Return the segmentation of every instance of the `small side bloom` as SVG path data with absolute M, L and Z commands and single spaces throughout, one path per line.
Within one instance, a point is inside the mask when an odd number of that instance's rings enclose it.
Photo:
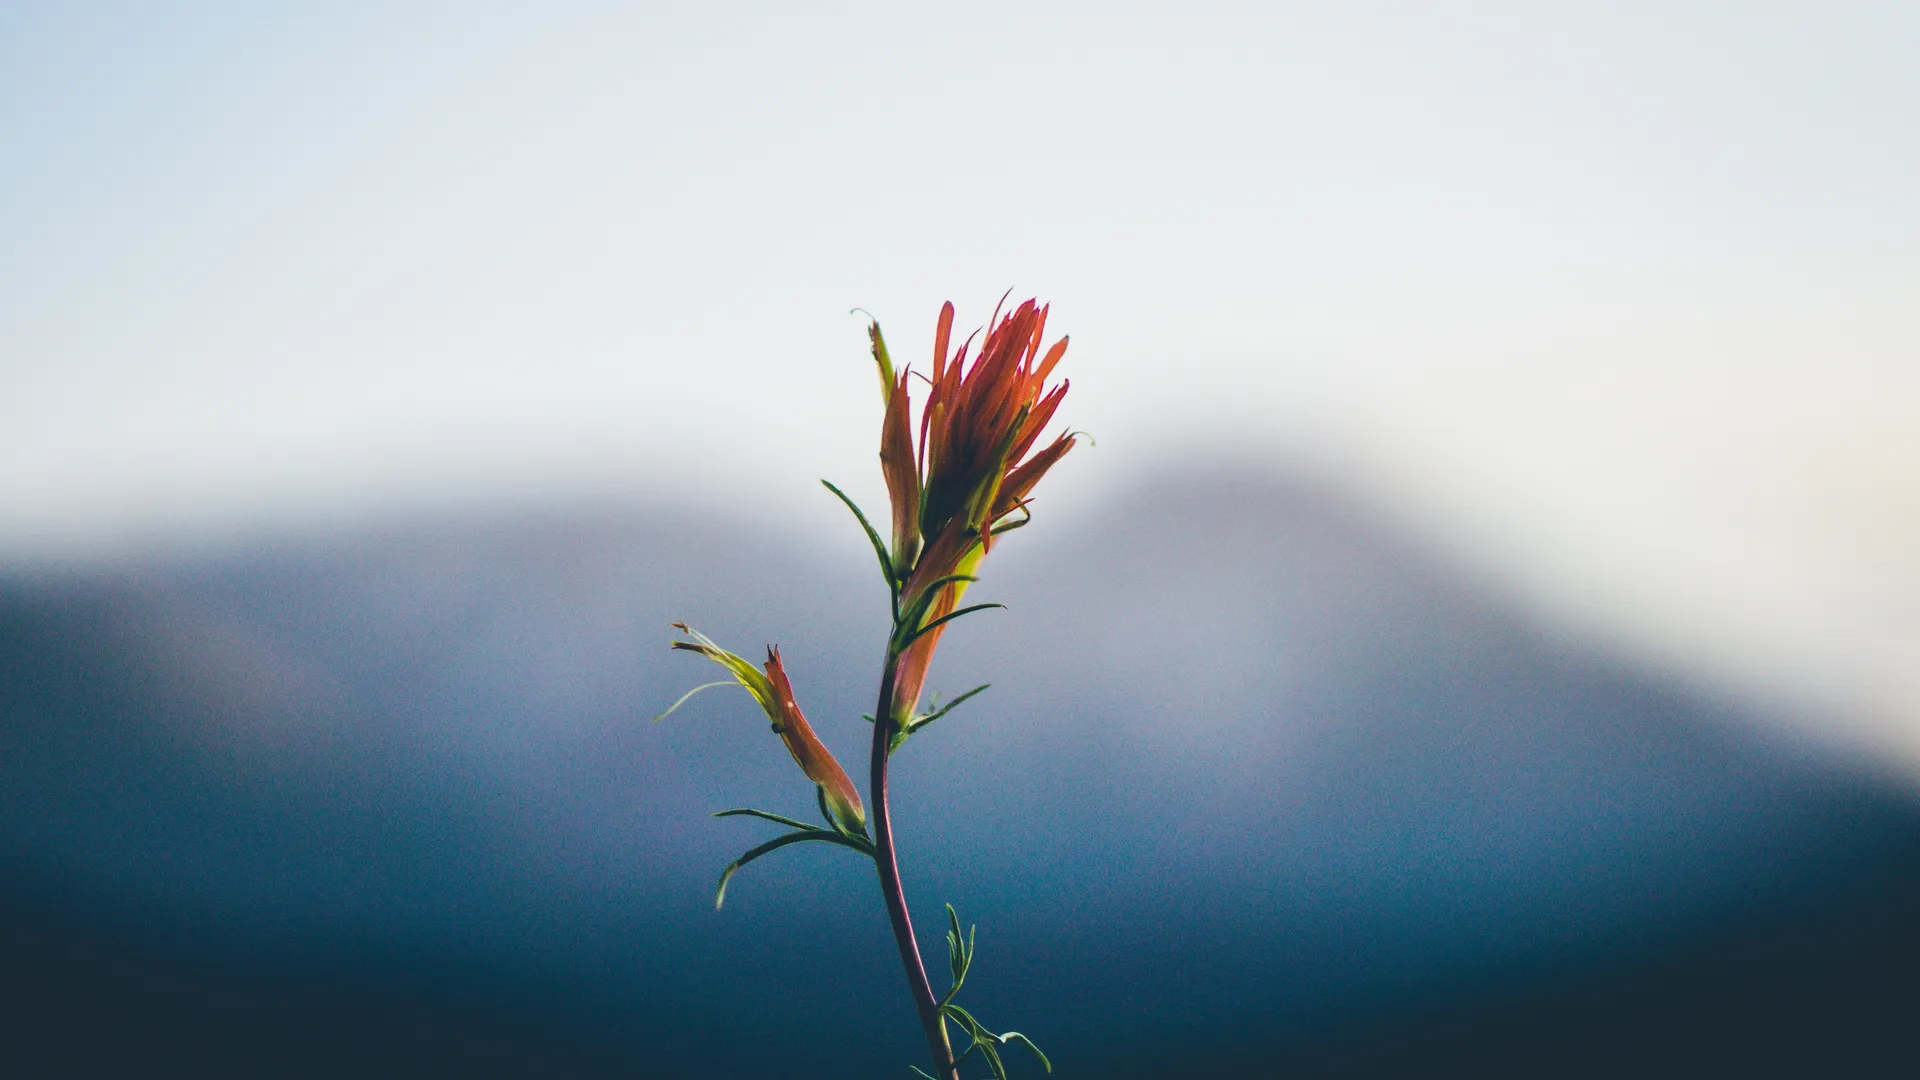
M 718 646 L 711 639 L 679 622 L 673 626 L 694 640 L 671 642 L 672 649 L 695 652 L 720 664 L 759 703 L 793 758 L 805 775 L 817 785 L 824 804 L 843 830 L 863 835 L 867 818 L 862 801 L 848 774 L 821 742 L 799 708 L 777 648 L 771 646 L 762 669 L 742 657 Z

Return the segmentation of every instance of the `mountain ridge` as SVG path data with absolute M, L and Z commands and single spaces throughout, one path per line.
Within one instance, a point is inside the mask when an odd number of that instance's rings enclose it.
M 1404 1024 L 1396 1011 L 1540 971 L 1572 978 L 1605 956 L 1672 949 L 1872 879 L 1920 840 L 1913 793 L 1861 763 L 1796 747 L 1739 707 L 1554 634 L 1335 492 L 1296 480 L 1205 475 L 1161 479 L 1039 541 L 1014 533 L 977 589 L 1014 607 L 973 617 L 947 636 L 932 686 L 996 685 L 901 752 L 897 798 L 909 886 L 925 917 L 945 898 L 984 924 L 980 984 L 988 1016 L 1019 1017 L 1057 1057 L 1121 1075 L 1172 1047 L 1224 1039 L 1227 1059 L 1312 1058 L 1341 1023 Z M 243 978 L 311 999 L 314 940 L 384 971 L 492 970 L 505 1014 L 591 1016 L 566 1039 L 618 1063 L 639 1052 L 674 1075 L 794 1074 L 796 1059 L 878 1070 L 913 1053 L 830 1011 L 804 1021 L 776 988 L 801 981 L 813 1002 L 891 999 L 898 976 L 873 919 L 827 920 L 828 912 L 871 906 L 871 886 L 852 857 L 756 863 L 711 913 L 711 875 L 759 833 L 705 814 L 742 803 L 806 815 L 806 787 L 742 702 L 710 692 L 658 726 L 646 720 L 708 674 L 667 653 L 666 622 L 683 618 L 740 650 L 780 641 L 804 704 L 829 745 L 857 761 L 886 595 L 861 550 L 827 554 L 746 521 L 623 508 L 433 521 L 83 573 L 0 578 L 0 716 L 11 753 L 0 761 L 0 858 L 23 926 L 55 926 L 57 909 L 102 912 L 65 930 L 74 950 L 174 926 L 151 978 L 194 980 L 195 953 L 284 956 Z M 426 975 L 394 1007 L 446 1016 Z M 1115 1027 L 1113 1015 L 1153 1016 L 1153 1028 Z M 547 1046 L 531 1028 L 505 1045 Z

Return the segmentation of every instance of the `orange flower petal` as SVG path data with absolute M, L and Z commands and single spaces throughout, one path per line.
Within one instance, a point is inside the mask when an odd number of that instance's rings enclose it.
M 819 739 L 799 709 L 777 648 L 769 647 L 765 670 L 773 687 L 775 703 L 780 715 L 780 736 L 804 774 L 820 787 L 829 809 L 846 829 L 857 832 L 864 829 L 866 817 L 861 799 L 849 776 Z

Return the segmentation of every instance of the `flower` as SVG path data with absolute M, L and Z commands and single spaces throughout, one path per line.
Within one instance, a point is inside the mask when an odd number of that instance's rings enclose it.
M 745 687 L 768 715 L 771 724 L 804 774 L 818 786 L 822 804 L 842 831 L 865 835 L 866 815 L 862 801 L 849 776 L 816 735 L 797 704 L 777 647 L 769 646 L 764 672 L 742 657 L 717 646 L 711 639 L 680 622 L 672 625 L 695 640 L 672 642 L 671 648 L 699 653 L 722 665 L 741 686 Z
M 895 372 L 876 321 L 869 330 L 875 360 L 880 369 L 885 405 L 880 455 L 892 509 L 891 571 L 899 592 L 900 611 L 915 619 L 910 634 L 929 627 L 899 653 L 894 702 L 896 725 L 912 717 L 943 624 L 933 625 L 952 613 L 996 535 L 1024 523 L 1029 494 L 1043 475 L 1073 447 L 1074 434 L 1064 431 L 1038 451 L 1032 450 L 1070 386 L 1066 380 L 1049 387 L 1046 381 L 1067 350 L 1067 337 L 1040 352 L 1049 308 L 1029 299 L 1003 318 L 998 311 L 979 353 L 968 363 L 970 339 L 949 356 L 954 307 L 945 303 L 937 324 L 932 371 L 915 441 L 911 420 L 910 371 Z

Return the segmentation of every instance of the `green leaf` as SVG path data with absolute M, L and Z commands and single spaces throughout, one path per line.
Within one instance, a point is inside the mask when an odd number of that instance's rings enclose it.
M 997 1080 L 1006 1080 L 1005 1068 L 996 1048 L 999 1038 L 959 1005 L 943 1005 L 943 1012 L 952 1017 L 969 1035 L 971 1042 L 968 1052 L 979 1049 Z
M 885 543 L 858 506 L 841 489 L 823 478 L 820 482 L 841 500 L 853 513 L 869 538 L 895 601 L 896 609 L 899 585 L 892 568 L 892 561 Z
M 700 685 L 687 692 L 661 713 L 652 718 L 653 722 L 657 722 L 665 718 L 676 710 L 687 701 L 700 692 L 715 687 L 740 685 L 737 680 L 729 679 Z
M 911 723 L 907 729 L 906 734 L 912 734 L 944 716 L 970 698 L 990 688 L 990 684 L 983 684 L 960 695 L 945 705 Z
M 1016 1041 L 1027 1046 L 1049 1074 L 1052 1070 L 1051 1062 L 1029 1037 L 1017 1031 L 995 1034 L 964 1008 L 944 1000 L 939 1007 L 943 1017 L 951 1020 L 969 1035 L 971 1044 L 955 1063 L 969 1056 L 975 1049 L 979 1050 L 998 1080 L 1006 1078 L 1005 1066 L 997 1048 Z M 950 923 L 957 927 L 957 917 L 950 916 Z
M 713 813 L 712 817 L 748 816 L 758 818 L 802 830 L 817 830 L 818 826 L 811 825 L 785 816 L 750 808 L 736 808 Z
M 949 929 L 946 937 L 950 964 L 950 990 L 942 1001 L 943 1005 L 949 1003 L 962 987 L 970 960 L 965 939 L 962 935 L 956 911 L 950 903 L 945 907 L 949 918 Z
M 996 1080 L 1008 1080 L 1008 1076 L 1003 1062 L 995 1045 L 990 1042 L 981 1042 L 980 1048 Z
M 955 1065 L 969 1056 L 976 1050 L 980 1051 L 997 1078 L 1005 1079 L 1004 1065 L 999 1059 L 994 1043 L 997 1038 L 964 1009 L 956 1005 L 944 1004 L 940 1007 L 944 1018 L 950 1018 L 969 1035 L 970 1044 L 965 1052 L 955 1061 Z
M 771 852 L 801 842 L 820 841 L 839 845 L 872 857 L 874 853 L 871 844 L 827 830 L 806 826 L 803 831 L 788 833 L 751 849 L 726 867 L 718 883 L 715 902 L 716 911 L 721 909 L 730 879 L 740 869 L 749 863 Z
M 1031 1039 L 1022 1033 L 1015 1031 L 1009 1031 L 999 1036 L 1003 1043 L 1018 1041 L 1026 1045 L 1048 1073 L 1052 1072 L 1050 1060 Z
M 853 310 L 868 315 L 870 323 L 869 331 L 871 350 L 877 365 L 882 384 L 883 396 L 883 405 L 888 401 L 894 388 L 895 370 L 876 319 L 862 308 Z
M 909 609 L 896 619 L 895 638 L 918 624 L 937 600 L 939 592 L 945 587 L 957 583 L 975 583 L 979 580 L 976 576 L 964 574 L 952 574 L 935 580 L 922 589 Z M 902 651 L 906 647 L 903 642 L 896 651 Z
M 942 1010 L 954 1019 L 965 1031 L 974 1036 L 985 1035 L 991 1037 L 992 1033 L 983 1026 L 964 1008 L 956 1004 L 949 1004 L 942 1006 Z
M 899 651 L 903 651 L 922 636 L 944 624 L 971 613 L 994 608 L 1005 608 L 1006 605 L 998 603 L 983 603 L 960 609 L 932 621 L 910 635 L 901 645 Z
M 990 535 L 997 536 L 1025 526 L 1032 520 L 1032 514 L 1026 503 L 1022 502 L 1015 507 L 1025 516 L 1018 520 L 997 524 L 990 528 Z

